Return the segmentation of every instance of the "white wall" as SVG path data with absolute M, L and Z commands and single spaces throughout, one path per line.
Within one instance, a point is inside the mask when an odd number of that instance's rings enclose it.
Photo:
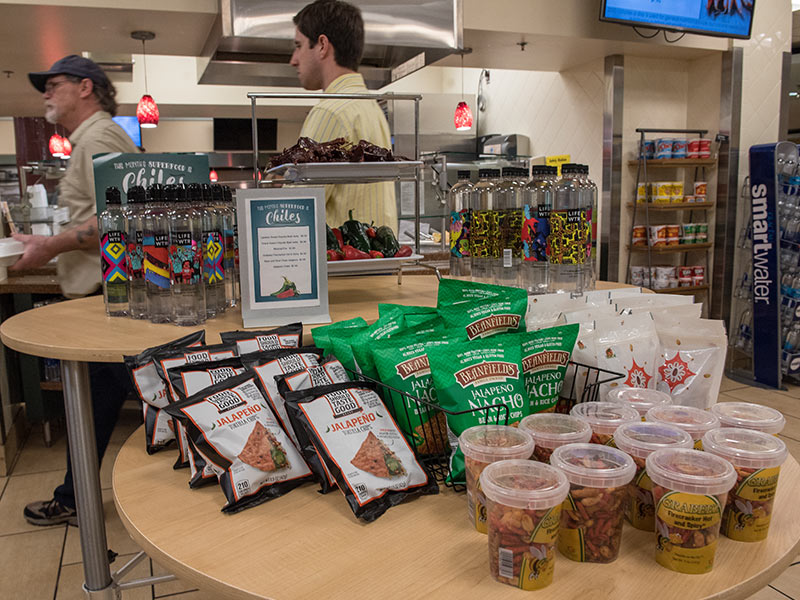
M 10 118 L 0 118 L 0 155 L 16 154 L 14 127 L 13 120 Z

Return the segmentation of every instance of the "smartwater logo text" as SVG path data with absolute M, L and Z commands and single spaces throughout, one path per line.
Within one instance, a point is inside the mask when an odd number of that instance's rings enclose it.
M 753 253 L 753 291 L 755 303 L 763 303 L 770 305 L 770 287 L 773 282 L 769 262 L 769 254 L 774 244 L 769 237 L 769 226 L 767 200 L 767 186 L 762 184 L 752 186 L 751 192 L 752 198 Z

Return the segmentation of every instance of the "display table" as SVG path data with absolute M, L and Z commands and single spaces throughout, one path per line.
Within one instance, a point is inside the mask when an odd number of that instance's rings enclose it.
M 194 490 L 188 487 L 188 470 L 173 471 L 174 451 L 148 456 L 144 449 L 145 434 L 141 428 L 129 437 L 117 456 L 113 473 L 114 497 L 118 512 L 128 532 L 149 556 L 183 580 L 219 598 L 343 598 L 443 598 L 474 599 L 526 597 L 530 594 L 493 581 L 488 570 L 487 536 L 474 531 L 467 519 L 466 497 L 443 487 L 439 495 L 416 498 L 393 508 L 370 525 L 356 520 L 338 489 L 323 497 L 315 484 L 308 484 L 265 504 L 232 515 L 220 513 L 225 498 L 217 485 Z M 793 512 L 800 489 L 800 466 L 791 456 L 782 468 L 769 539 L 758 545 L 720 539 L 714 571 L 705 575 L 682 575 L 663 568 L 654 561 L 655 537 L 625 524 L 620 558 L 611 565 L 576 563 L 557 554 L 553 585 L 543 592 L 549 599 L 595 598 L 602 600 L 694 600 L 700 598 L 746 598 L 769 583 L 788 566 L 800 549 L 800 522 Z

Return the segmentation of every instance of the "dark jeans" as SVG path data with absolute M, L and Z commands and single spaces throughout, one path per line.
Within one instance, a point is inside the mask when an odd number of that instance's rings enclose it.
M 89 363 L 89 374 L 92 404 L 94 415 L 95 438 L 99 464 L 102 459 L 117 421 L 120 409 L 128 394 L 133 390 L 131 381 L 124 364 L 120 363 Z M 76 508 L 71 464 L 68 448 L 67 453 L 67 470 L 63 484 L 59 485 L 54 492 L 55 499 L 61 504 L 70 508 Z

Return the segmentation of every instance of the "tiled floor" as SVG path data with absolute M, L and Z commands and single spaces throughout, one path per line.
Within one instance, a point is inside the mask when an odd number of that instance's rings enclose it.
M 44 447 L 41 436 L 35 429 L 29 436 L 22 453 L 10 477 L 0 479 L 0 596 L 3 600 L 52 598 L 56 600 L 84 599 L 81 587 L 83 580 L 79 538 L 77 528 L 63 526 L 44 528 L 30 526 L 22 518 L 22 509 L 27 502 L 51 497 L 53 489 L 63 478 L 66 442 L 63 433 L 51 448 Z M 139 550 L 134 541 L 128 536 L 117 515 L 111 496 L 111 469 L 117 452 L 124 441 L 140 423 L 140 411 L 124 410 L 102 465 L 101 474 L 109 545 L 119 556 L 111 568 L 119 568 Z M 726 378 L 721 388 L 720 401 L 745 400 L 759 402 L 781 410 L 788 421 L 781 436 L 794 456 L 800 460 L 800 386 L 781 392 L 752 388 Z M 166 598 L 177 600 L 211 600 L 212 596 L 180 581 L 122 592 L 123 600 Z M 769 585 L 748 600 L 800 600 L 800 556 L 798 561 Z M 156 564 L 146 559 L 133 570 L 132 577 L 138 578 L 166 572 Z

